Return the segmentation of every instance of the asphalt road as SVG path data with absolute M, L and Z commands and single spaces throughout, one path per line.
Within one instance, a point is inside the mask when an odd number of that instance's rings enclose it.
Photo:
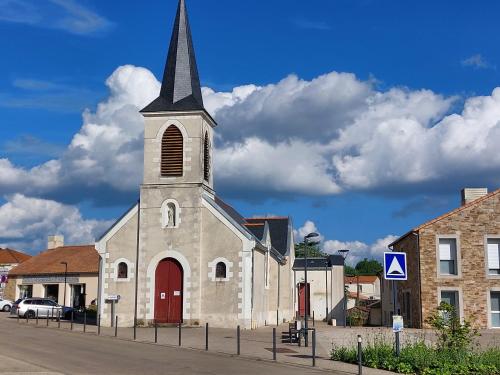
M 314 374 L 321 373 L 310 368 L 290 366 L 282 364 L 253 360 L 214 353 L 134 342 L 105 337 L 58 330 L 30 325 L 18 324 L 15 319 L 5 319 L 1 317 L 0 322 L 0 339 L 2 343 L 0 351 L 0 374 L 45 374 L 49 375 L 64 374 L 142 374 L 146 375 L 163 374 L 215 374 L 219 375 L 232 374 L 271 374 L 275 375 Z

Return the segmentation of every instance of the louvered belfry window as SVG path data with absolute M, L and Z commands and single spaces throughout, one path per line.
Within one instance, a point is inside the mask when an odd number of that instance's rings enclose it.
M 179 129 L 176 126 L 172 125 L 167 128 L 163 136 L 161 147 L 161 177 L 179 177 L 183 175 L 183 136 Z
M 209 181 L 210 173 L 210 143 L 208 135 L 208 133 L 205 133 L 204 144 L 204 179 L 205 181 Z

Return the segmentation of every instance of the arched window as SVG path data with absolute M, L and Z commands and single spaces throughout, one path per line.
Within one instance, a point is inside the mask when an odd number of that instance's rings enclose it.
M 167 129 L 163 135 L 161 146 L 161 177 L 179 177 L 183 175 L 183 137 L 181 131 L 176 126 L 172 125 L 167 128 Z
M 205 134 L 204 141 L 204 180 L 208 182 L 210 177 L 210 142 L 207 131 Z
M 221 278 L 225 279 L 226 277 L 226 264 L 223 262 L 218 262 L 216 265 L 216 274 L 215 276 L 217 280 L 217 278 Z
M 126 279 L 128 276 L 128 267 L 126 263 L 124 262 L 120 262 L 118 265 L 117 277 L 120 279 Z

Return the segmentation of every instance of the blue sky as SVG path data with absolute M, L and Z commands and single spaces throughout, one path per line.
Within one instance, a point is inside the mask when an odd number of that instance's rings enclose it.
M 472 184 L 498 189 L 500 165 L 489 142 L 499 141 L 497 102 L 478 104 L 482 97 L 490 98 L 499 81 L 500 27 L 496 19 L 500 11 L 500 3 L 493 1 L 431 1 L 319 0 L 310 2 L 283 0 L 242 2 L 187 0 L 202 85 L 211 89 L 211 106 L 219 125 L 216 189 L 245 215 L 264 214 L 292 215 L 297 229 L 310 219 L 329 243 L 328 251 L 343 245 L 357 248 L 360 255 L 380 254 L 376 241 L 401 234 L 420 223 L 459 205 L 459 189 Z M 126 65 L 142 67 L 161 78 L 177 1 L 172 0 L 115 2 L 63 0 L 0 0 L 0 44 L 2 48 L 0 87 L 0 159 L 4 159 L 4 169 L 0 168 L 3 215 L 18 207 L 39 207 L 41 211 L 32 217 L 27 214 L 0 222 L 0 243 L 32 251 L 42 246 L 47 231 L 61 231 L 72 241 L 87 241 L 137 199 L 133 181 L 124 188 L 103 180 L 89 182 L 93 173 L 85 174 L 86 185 L 65 169 L 70 164 L 76 168 L 72 139 L 92 120 L 81 119 L 84 110 L 104 121 L 96 112 L 97 105 L 120 95 L 112 89 L 154 95 L 154 83 L 145 72 L 130 71 L 136 77 L 145 73 L 150 87 L 122 85 L 124 72 L 115 70 Z M 305 151 L 304 160 L 319 164 L 318 169 L 304 170 L 300 161 L 265 162 L 281 155 L 299 155 Z M 63 160 L 65 173 L 38 172 L 38 168 L 53 160 Z M 247 169 L 251 183 L 239 183 L 233 172 Z M 232 89 L 246 85 L 255 85 L 247 96 L 241 97 Z M 276 169 L 284 170 L 293 177 L 274 182 Z M 76 222 L 83 225 L 68 226 L 65 215 L 76 215 Z M 302 113 L 307 114 L 296 127 L 287 124 Z M 463 123 L 454 114 L 466 118 L 470 113 L 483 113 Z M 49 207 L 54 212 L 50 224 L 42 212 Z M 259 149 L 259 157 L 245 151 L 244 145 Z M 231 104 L 224 102 L 222 93 L 232 93 Z M 452 152 L 453 144 L 473 152 Z M 265 99 L 269 111 L 255 109 Z M 380 129 L 365 140 L 359 134 Z M 123 133 L 123 137 L 139 137 L 136 131 Z M 469 112 L 464 113 L 464 103 L 472 99 Z M 141 169 L 129 170 L 140 180 Z M 87 228 L 81 233 L 68 233 L 79 227 Z M 115 169 L 112 159 L 103 169 Z M 105 81 L 114 74 L 115 80 L 106 86 Z M 44 226 L 30 226 L 42 219 Z M 467 144 L 477 137 L 483 142 Z M 413 164 L 405 171 L 404 163 Z

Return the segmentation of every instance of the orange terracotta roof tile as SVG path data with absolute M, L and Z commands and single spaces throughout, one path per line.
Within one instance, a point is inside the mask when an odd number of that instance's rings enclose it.
M 377 276 L 373 276 L 369 275 L 368 276 L 364 275 L 360 276 L 359 275 L 359 279 L 357 276 L 346 276 L 345 279 L 345 283 L 351 284 L 362 283 L 374 283 L 378 278 Z
M 9 271 L 9 276 L 33 275 L 62 274 L 65 270 L 65 266 L 60 262 L 67 262 L 69 266 L 67 270 L 69 274 L 82 273 L 98 273 L 99 256 L 93 244 L 85 246 L 65 246 L 47 250 L 33 257 Z
M 31 256 L 15 250 L 7 248 L 3 249 L 4 248 L 0 248 L 0 264 L 18 264 L 23 262 L 31 258 Z

